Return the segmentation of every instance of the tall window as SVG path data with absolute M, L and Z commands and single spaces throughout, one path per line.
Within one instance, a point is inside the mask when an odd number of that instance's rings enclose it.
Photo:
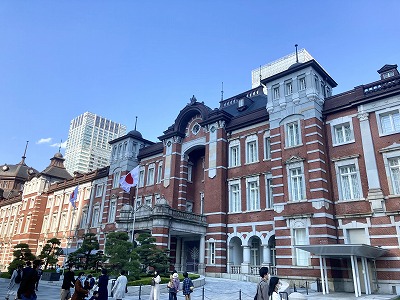
M 340 166 L 339 169 L 340 185 L 341 195 L 341 199 L 344 200 L 357 199 L 361 198 L 361 194 L 359 182 L 358 173 L 355 165 L 351 163 L 351 165 Z
M 146 196 L 145 199 L 145 205 L 149 206 L 150 208 L 152 205 L 152 196 Z
M 380 119 L 381 126 L 381 130 L 383 134 L 388 134 L 398 132 L 400 131 L 400 117 L 399 110 L 396 110 L 388 112 L 379 115 Z
M 275 86 L 272 88 L 273 92 L 273 99 L 279 99 L 280 97 L 279 85 Z
M 108 223 L 113 223 L 115 221 L 116 211 L 116 200 L 111 200 L 110 202 L 108 218 Z
M 400 157 L 395 157 L 388 159 L 388 161 L 390 170 L 390 174 L 393 192 L 393 194 L 400 194 Z
M 148 168 L 147 181 L 147 185 L 152 185 L 154 184 L 155 166 L 154 164 L 150 164 Z
M 30 216 L 27 216 L 25 222 L 24 233 L 28 233 L 29 232 L 30 220 Z
M 139 180 L 138 185 L 139 187 L 143 187 L 144 185 L 144 170 L 140 170 L 139 175 Z
M 96 192 L 95 196 L 97 197 L 101 197 L 103 193 L 103 189 L 104 185 L 102 184 L 98 184 L 96 187 Z
M 100 211 L 99 207 L 97 206 L 96 206 L 93 211 L 92 222 L 92 227 L 97 227 L 99 223 Z
M 286 97 L 287 95 L 291 95 L 293 92 L 293 90 L 292 81 L 288 81 L 286 82 L 285 83 L 285 93 Z
M 272 178 L 270 174 L 266 179 L 266 208 L 268 209 L 273 208 L 273 193 L 272 182 Z
M 297 201 L 305 199 L 305 194 L 304 175 L 302 167 L 302 166 L 297 163 L 298 164 L 290 165 L 288 166 L 289 184 L 290 201 Z
M 293 228 L 292 231 L 293 237 L 292 235 L 294 245 L 307 245 L 308 243 L 307 235 L 306 230 L 305 228 Z M 299 249 L 295 248 L 294 255 L 294 264 L 298 266 L 308 266 L 309 264 L 309 252 Z
M 241 210 L 240 188 L 240 186 L 239 181 L 233 181 L 229 183 L 229 212 L 240 212 Z
M 215 243 L 213 242 L 209 242 L 209 264 L 210 264 L 214 265 L 215 263 Z
M 271 145 L 270 138 L 269 136 L 267 137 L 268 136 L 264 137 L 264 159 L 271 159 Z
M 250 210 L 255 210 L 260 209 L 259 186 L 258 178 L 248 178 L 247 180 L 246 178 L 247 189 L 246 187 L 247 193 L 247 210 L 252 211 Z
M 303 77 L 299 77 L 298 80 L 299 87 L 299 91 L 305 90 L 306 88 L 306 80 L 305 76 L 301 76 Z
M 334 126 L 334 133 L 335 141 L 333 141 L 337 144 L 341 144 L 349 142 L 353 140 L 354 140 L 352 129 L 349 122 L 348 122 Z
M 85 228 L 87 224 L 88 211 L 86 209 L 82 211 L 82 215 L 81 220 L 80 228 Z
M 189 183 L 190 182 L 192 182 L 192 179 L 193 167 L 191 163 L 189 163 L 187 167 L 188 171 L 188 175 L 187 175 Z
M 231 167 L 235 167 L 240 165 L 240 147 L 239 140 L 235 140 L 230 143 L 229 150 L 229 166 Z
M 116 171 L 113 176 L 113 184 L 112 188 L 117 188 L 119 187 L 119 183 L 121 176 L 121 171 Z
M 246 139 L 246 163 L 253 163 L 258 162 L 258 153 L 257 136 L 251 136 Z
M 287 146 L 290 147 L 296 146 L 300 144 L 300 136 L 299 121 L 294 121 L 296 122 L 293 122 L 286 124 Z
M 157 176 L 157 183 L 161 183 L 162 179 L 162 170 L 163 166 L 162 163 L 159 163 L 158 167 Z

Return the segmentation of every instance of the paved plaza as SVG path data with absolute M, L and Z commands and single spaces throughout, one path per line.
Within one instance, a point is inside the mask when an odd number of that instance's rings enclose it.
M 206 277 L 204 286 L 196 287 L 192 295 L 191 300 L 253 300 L 255 295 L 256 283 L 238 281 L 232 280 Z M 395 299 L 396 295 L 363 295 L 357 298 L 351 293 L 335 293 L 327 295 L 323 295 L 320 293 L 313 292 L 306 296 L 310 299 L 317 300 L 342 299 L 357 299 L 364 300 L 368 299 L 385 300 Z M 61 281 L 55 282 L 41 281 L 39 285 L 38 300 L 59 300 Z M 139 295 L 139 287 L 129 287 L 129 292 L 125 298 L 125 300 L 149 300 L 148 290 L 149 291 L 148 287 L 144 287 L 140 296 Z M 6 293 L 9 280 L 0 278 L 0 300 L 4 299 Z M 160 300 L 168 300 L 168 294 L 165 285 L 162 285 L 161 290 L 161 295 Z M 184 299 L 183 293 L 178 293 L 178 299 L 180 300 Z M 299 291 L 301 292 L 305 294 L 305 291 Z M 203 288 L 204 290 L 204 298 L 203 295 Z M 109 300 L 113 299 L 111 296 Z

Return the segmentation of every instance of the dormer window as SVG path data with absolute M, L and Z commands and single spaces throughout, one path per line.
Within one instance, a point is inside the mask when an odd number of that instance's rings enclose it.
M 382 74 L 382 78 L 385 79 L 389 78 L 394 76 L 394 71 L 388 71 L 390 72 L 386 72 Z
M 242 98 L 243 99 L 239 99 L 238 102 L 238 107 L 240 108 L 244 106 L 244 99 Z

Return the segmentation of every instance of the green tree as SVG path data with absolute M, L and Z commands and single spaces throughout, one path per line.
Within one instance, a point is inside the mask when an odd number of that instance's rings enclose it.
M 108 262 L 112 270 L 118 271 L 123 269 L 124 270 L 129 271 L 129 275 L 137 279 L 139 278 L 140 269 L 139 258 L 138 254 L 134 250 L 134 246 L 129 240 L 129 235 L 125 232 L 112 232 L 107 235 L 107 240 L 105 246 L 105 251 Z
M 59 247 L 61 243 L 60 239 L 54 238 L 53 238 L 47 241 L 47 242 L 42 249 L 41 253 L 38 257 L 43 260 L 44 264 L 44 269 L 47 269 L 48 265 L 52 265 L 57 263 L 58 261 L 58 256 L 62 254 L 63 254 L 63 249 Z
M 95 250 L 99 250 L 99 243 L 97 237 L 94 233 L 86 233 L 83 237 L 83 239 L 82 246 L 77 250 L 75 254 L 78 258 L 81 254 L 85 260 L 84 265 L 84 269 L 88 269 L 90 265 L 93 269 L 97 264 L 98 255 L 95 255 L 97 254 L 92 252 Z
M 153 243 L 157 240 L 148 233 L 141 233 L 136 240 L 138 245 L 135 249 L 136 253 L 139 255 L 140 261 L 142 265 L 142 272 L 146 272 L 149 266 L 156 269 L 161 273 L 166 273 L 169 267 L 170 262 L 168 250 L 161 250 Z
M 32 261 L 36 259 L 36 257 L 31 251 L 28 244 L 24 243 L 21 243 L 14 246 L 13 256 L 15 257 L 13 261 L 9 264 L 8 271 L 11 275 L 12 274 L 13 270 L 17 268 L 20 265 L 25 265 L 27 261 Z

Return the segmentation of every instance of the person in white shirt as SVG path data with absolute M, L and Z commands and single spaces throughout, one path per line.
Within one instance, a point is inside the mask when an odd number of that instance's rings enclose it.
M 125 295 L 127 288 L 127 283 L 128 281 L 126 275 L 125 277 L 125 272 L 123 269 L 120 273 L 120 275 L 117 279 L 112 290 L 113 295 L 114 299 L 119 300 L 123 300 L 121 299 L 125 297 Z
M 281 298 L 279 294 L 279 289 L 281 285 L 280 281 L 278 277 L 271 277 L 269 283 L 268 300 L 280 300 Z

